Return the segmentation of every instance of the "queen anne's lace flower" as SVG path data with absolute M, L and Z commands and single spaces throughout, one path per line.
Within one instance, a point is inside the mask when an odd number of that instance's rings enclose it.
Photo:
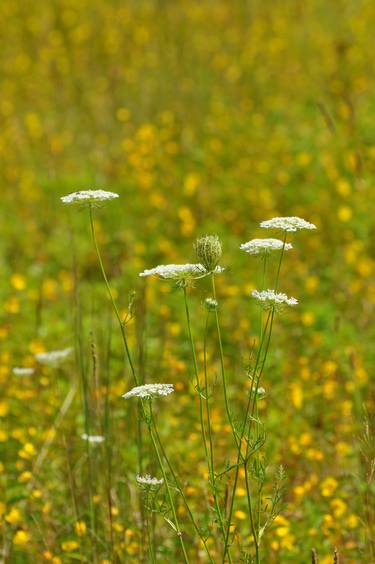
M 158 276 L 164 279 L 178 279 L 189 278 L 199 276 L 206 272 L 205 268 L 199 264 L 169 264 L 167 265 L 160 265 L 150 269 L 145 270 L 139 274 L 140 277 L 153 276 Z
M 98 435 L 89 435 L 85 433 L 81 435 L 81 437 L 82 439 L 87 441 L 91 443 L 98 444 L 104 442 L 105 438 L 105 437 Z
M 174 388 L 172 384 L 144 384 L 146 385 L 138 386 L 133 388 L 122 396 L 124 399 L 128 399 L 132 397 L 137 397 L 145 399 L 151 399 L 155 397 L 166 396 L 174 392 Z
M 72 347 L 68 347 L 68 348 L 60 350 L 51 351 L 42 353 L 37 353 L 35 356 L 36 360 L 41 364 L 53 366 L 58 364 L 65 359 L 72 353 L 73 349 Z
M 14 367 L 12 370 L 13 374 L 14 374 L 17 376 L 29 376 L 33 375 L 35 371 L 34 368 L 30 367 Z
M 207 309 L 207 310 L 212 311 L 216 310 L 218 307 L 218 302 L 216 299 L 212 298 L 206 298 L 205 301 L 205 305 Z
M 165 480 L 161 479 L 158 479 L 148 474 L 147 474 L 143 476 L 139 475 L 136 476 L 136 480 L 138 484 L 146 486 L 158 486 L 163 484 Z
M 259 395 L 259 399 L 263 399 L 265 397 L 266 393 L 266 391 L 264 387 L 257 387 L 259 388 L 253 387 L 252 390 L 252 392 L 257 394 L 258 397 Z
M 118 198 L 120 196 L 117 194 L 112 192 L 101 190 L 84 190 L 82 191 L 75 192 L 63 197 L 61 197 L 61 201 L 66 204 L 89 204 L 106 201 Z
M 287 232 L 294 232 L 298 230 L 305 229 L 310 229 L 308 230 L 316 229 L 316 226 L 314 224 L 310 223 L 303 219 L 298 217 L 293 216 L 291 217 L 276 217 L 266 221 L 260 222 L 260 227 L 270 229 L 278 229 L 283 230 Z
M 269 309 L 273 308 L 278 309 L 285 305 L 293 306 L 298 304 L 297 298 L 289 297 L 283 293 L 277 293 L 273 290 L 268 289 L 260 292 L 256 290 L 252 290 L 252 296 L 260 302 L 265 309 Z
M 176 264 L 160 265 L 153 268 L 145 270 L 139 274 L 140 277 L 153 276 L 157 276 L 163 279 L 167 279 L 179 281 L 179 280 L 194 279 L 203 277 L 208 275 L 209 273 L 203 265 L 198 263 L 193 264 Z M 214 270 L 215 273 L 219 273 L 223 272 L 224 268 L 217 266 Z
M 260 238 L 258 239 L 254 239 L 250 241 L 240 245 L 240 249 L 246 252 L 251 255 L 268 254 L 274 250 L 281 250 L 284 245 L 284 250 L 288 251 L 294 247 L 289 243 L 284 244 L 282 240 L 271 238 Z

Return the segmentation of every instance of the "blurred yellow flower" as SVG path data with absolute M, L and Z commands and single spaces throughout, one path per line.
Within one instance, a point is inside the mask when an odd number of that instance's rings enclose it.
M 82 521 L 77 521 L 75 524 L 75 530 L 78 536 L 85 536 L 87 531 L 87 527 L 85 522 L 81 520 Z
M 68 541 L 64 541 L 61 545 L 62 550 L 65 552 L 71 552 L 75 550 L 79 547 L 79 543 L 77 541 L 73 540 L 66 540 Z
M 18 530 L 15 534 L 13 538 L 13 543 L 16 545 L 23 545 L 29 542 L 31 537 L 30 538 L 30 534 L 26 531 L 22 530 Z
M 336 479 L 332 477 L 326 477 L 328 478 L 324 479 L 320 485 L 320 489 L 323 496 L 325 497 L 329 497 L 333 495 L 338 486 L 338 483 Z

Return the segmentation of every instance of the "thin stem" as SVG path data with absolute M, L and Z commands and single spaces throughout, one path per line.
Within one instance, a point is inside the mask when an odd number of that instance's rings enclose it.
M 226 376 L 225 369 L 224 356 L 222 342 L 221 332 L 218 313 L 218 309 L 215 309 L 215 319 L 219 345 L 220 359 L 222 379 L 225 407 L 227 415 L 228 420 L 230 424 L 233 436 L 237 447 L 239 447 L 236 432 L 230 411 L 227 392 Z M 213 299 L 216 300 L 216 291 L 214 274 L 212 271 L 211 276 L 211 281 L 212 287 Z
M 207 555 L 211 564 L 215 564 L 214 563 L 211 556 L 207 546 L 207 541 L 202 535 L 197 524 L 190 508 L 183 490 L 167 454 L 161 441 L 156 425 L 154 425 L 154 430 L 157 441 L 161 452 L 167 464 L 169 470 L 172 476 L 178 490 L 184 502 L 186 508 L 195 530 L 204 545 Z
M 158 461 L 163 477 L 164 483 L 166 487 L 171 509 L 172 511 L 174 521 L 174 525 L 181 547 L 184 557 L 185 562 L 189 564 L 189 560 L 186 551 L 176 512 L 172 495 L 168 482 L 162 459 L 160 455 L 153 429 L 152 427 L 157 428 L 153 417 L 152 404 L 150 400 L 150 422 L 148 425 L 149 433 Z
M 215 509 L 219 522 L 219 526 L 223 536 L 224 544 L 226 541 L 226 534 L 218 498 L 217 494 L 214 461 L 214 457 L 211 424 L 209 402 L 208 386 L 207 367 L 207 336 L 209 313 L 207 313 L 204 336 L 204 370 L 205 392 L 205 399 L 207 423 L 209 440 L 209 456 L 206 455 L 207 462 Z M 231 562 L 231 558 L 228 552 L 229 559 Z
M 97 256 L 102 274 L 108 293 L 112 306 L 119 324 L 126 353 L 134 381 L 137 386 L 138 383 L 134 366 L 131 356 L 129 348 L 125 329 L 125 325 L 122 319 L 112 293 L 102 260 L 95 232 L 93 217 L 92 205 L 89 205 L 89 212 L 91 231 L 94 244 Z
M 204 423 L 203 408 L 202 396 L 200 388 L 199 376 L 194 342 L 192 334 L 190 316 L 186 286 L 183 287 L 185 309 L 188 331 L 189 340 L 192 354 L 194 371 L 196 383 L 196 388 L 198 393 L 199 401 L 199 409 L 201 432 L 205 451 L 206 459 L 208 459 L 208 453 Z
M 204 371 L 205 393 L 206 414 L 209 443 L 210 458 L 208 459 L 209 471 L 211 472 L 211 476 L 215 476 L 214 467 L 214 459 L 213 446 L 212 435 L 211 420 L 209 402 L 208 382 L 207 371 L 207 334 L 208 328 L 209 314 L 208 312 L 206 319 L 205 329 L 204 336 Z M 214 486 L 214 483 L 211 484 Z
M 262 279 L 261 286 L 260 290 L 263 291 L 265 288 L 266 269 L 267 263 L 267 254 L 265 253 L 262 258 L 263 264 L 262 275 Z M 264 309 L 260 308 L 260 341 L 262 340 L 263 324 L 263 310 Z
M 287 235 L 287 233 L 289 232 L 285 231 L 283 242 L 283 246 L 281 250 L 279 263 L 278 266 L 276 278 L 275 283 L 275 292 L 277 292 L 278 288 L 281 265 L 284 253 L 286 243 Z
M 196 355 L 194 341 L 191 328 L 190 314 L 186 286 L 183 287 L 186 318 L 187 322 L 189 339 L 191 348 L 197 389 L 199 398 L 199 408 L 201 431 L 204 447 L 206 460 L 207 460 L 210 479 L 214 500 L 214 504 L 220 528 L 225 542 L 225 531 L 216 491 L 215 480 L 211 464 L 213 463 L 211 428 L 209 432 L 210 452 L 208 451 L 204 419 L 202 395 L 200 387 L 199 376 Z M 206 362 L 205 365 L 206 403 L 207 408 L 208 397 L 207 396 L 207 379 Z
M 248 474 L 248 469 L 246 464 L 244 468 L 245 470 L 245 478 L 247 498 L 249 509 L 250 520 L 251 528 L 255 546 L 256 554 L 256 564 L 258 564 L 259 560 L 259 539 L 255 528 L 254 521 L 252 506 L 251 498 L 250 485 Z
M 250 523 L 256 549 L 256 563 L 260 563 L 260 552 L 259 541 L 261 501 L 261 497 L 262 485 L 258 491 L 258 514 L 257 531 L 255 531 L 252 510 L 252 505 L 249 486 L 248 475 L 248 464 L 250 456 L 250 448 L 251 432 L 255 411 L 256 413 L 256 420 L 255 422 L 257 431 L 256 436 L 258 441 L 259 437 L 258 398 L 258 393 L 259 385 L 263 372 L 269 349 L 272 332 L 274 318 L 275 308 L 273 307 L 268 317 L 271 315 L 270 325 L 266 347 L 259 373 L 258 375 L 256 370 L 254 373 L 254 378 L 256 378 L 255 391 L 253 385 L 251 391 L 250 398 L 253 397 L 247 434 L 246 447 L 246 455 L 244 460 L 244 464 L 248 504 L 250 516 Z M 275 283 L 275 292 L 277 292 L 279 282 L 282 259 L 284 254 L 287 236 L 287 232 L 285 232 L 277 272 Z M 257 449 L 256 455 L 259 463 L 260 458 L 259 453 L 259 449 Z M 264 279 L 265 268 L 264 266 L 263 279 Z M 261 337 L 262 335 L 262 327 L 261 329 Z
M 239 439 L 237 454 L 237 461 L 235 465 L 236 469 L 230 504 L 229 513 L 227 521 L 227 525 L 226 544 L 228 543 L 230 531 L 231 521 L 233 513 L 235 496 L 238 482 L 239 472 L 241 456 L 242 442 L 245 432 L 250 410 L 254 377 L 251 383 L 251 390 L 250 390 L 245 414 Z M 265 338 L 265 334 L 266 335 L 271 313 L 269 313 L 266 322 L 262 337 L 257 354 L 253 371 L 254 374 L 256 374 L 258 367 Z M 225 558 L 225 552 L 224 554 L 223 563 Z

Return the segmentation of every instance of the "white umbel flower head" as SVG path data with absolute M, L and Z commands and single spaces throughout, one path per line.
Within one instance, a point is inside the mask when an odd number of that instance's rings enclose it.
M 30 367 L 14 367 L 12 370 L 13 374 L 14 374 L 17 376 L 23 377 L 24 376 L 30 376 L 34 374 L 35 370 L 34 368 Z
M 68 347 L 68 348 L 41 353 L 37 353 L 35 356 L 36 360 L 41 364 L 49 366 L 54 366 L 65 360 L 68 356 L 72 353 L 73 349 L 72 347 Z
M 162 485 L 165 481 L 162 479 L 158 479 L 148 474 L 142 476 L 137 474 L 136 479 L 137 483 L 143 486 L 148 486 L 153 487 Z
M 208 297 L 210 298 L 206 298 L 204 303 L 208 311 L 213 311 L 217 309 L 218 307 L 218 302 L 216 299 L 212 298 Z
M 61 198 L 62 203 L 67 204 L 93 204 L 106 201 L 115 199 L 119 197 L 119 195 L 115 193 L 107 191 L 101 190 L 84 190 L 69 194 Z
M 144 399 L 152 399 L 156 397 L 161 397 L 166 396 L 174 392 L 174 388 L 172 384 L 161 384 L 146 384 L 141 386 L 137 386 L 133 388 L 122 396 L 125 400 L 134 397 L 138 397 Z
M 283 293 L 277 293 L 273 290 L 268 289 L 268 290 L 261 291 L 253 290 L 251 296 L 258 300 L 264 309 L 271 309 L 280 310 L 285 305 L 293 306 L 298 304 L 297 298 L 289 297 Z
M 263 399 L 265 397 L 266 393 L 266 391 L 264 387 L 258 387 L 257 390 L 254 386 L 252 390 L 252 391 L 255 395 L 255 392 L 259 398 L 259 399 Z
M 145 270 L 138 275 L 141 277 L 156 276 L 162 279 L 167 279 L 177 281 L 202 278 L 211 273 L 201 264 L 199 263 L 187 264 L 176 264 L 160 265 L 153 268 Z M 223 272 L 224 268 L 217 265 L 213 272 L 218 273 Z
M 169 279 L 176 280 L 188 278 L 192 278 L 203 275 L 205 274 L 206 270 L 201 264 L 170 264 L 166 265 L 160 265 L 155 267 L 151 269 L 147 269 L 139 274 L 140 277 L 153 276 L 157 276 L 163 279 Z
M 81 435 L 81 437 L 82 439 L 89 442 L 90 443 L 95 444 L 99 444 L 105 441 L 105 437 L 98 435 L 89 435 L 85 433 Z
M 311 230 L 316 229 L 316 226 L 299 217 L 292 216 L 290 217 L 276 217 L 269 220 L 264 221 L 260 223 L 260 227 L 268 229 L 277 229 L 282 230 L 288 232 L 294 232 L 302 229 L 306 229 Z
M 273 238 L 257 238 L 259 239 L 254 239 L 240 245 L 240 249 L 246 252 L 251 255 L 263 255 L 268 254 L 274 250 L 281 250 L 284 246 L 284 250 L 288 251 L 292 249 L 292 244 L 288 243 L 284 243 L 282 240 Z

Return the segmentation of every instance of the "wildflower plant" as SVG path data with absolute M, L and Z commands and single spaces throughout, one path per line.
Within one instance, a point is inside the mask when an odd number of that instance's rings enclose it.
M 258 346 L 252 348 L 245 381 L 249 380 L 243 412 L 235 416 L 228 384 L 227 361 L 225 357 L 219 313 L 220 305 L 216 289 L 216 275 L 225 270 L 219 265 L 222 255 L 222 243 L 215 234 L 198 238 L 194 246 L 197 262 L 161 265 L 143 271 L 138 275 L 142 278 L 153 276 L 174 282 L 182 291 L 183 302 L 194 384 L 196 394 L 202 450 L 207 468 L 209 500 L 214 516 L 212 534 L 220 536 L 219 553 L 222 562 L 235 563 L 234 542 L 237 532 L 233 522 L 240 474 L 244 479 L 246 492 L 248 533 L 252 538 L 253 551 L 248 546 L 240 548 L 257 564 L 261 563 L 261 553 L 265 535 L 280 512 L 285 476 L 282 466 L 275 475 L 274 493 L 267 498 L 263 492 L 268 482 L 268 467 L 264 452 L 266 432 L 260 417 L 259 404 L 267 394 L 261 384 L 269 352 L 275 316 L 286 306 L 297 306 L 298 300 L 278 291 L 283 253 L 293 248 L 287 241 L 288 233 L 303 229 L 315 229 L 314 225 L 300 218 L 277 218 L 261 223 L 261 227 L 284 230 L 284 239 L 253 239 L 241 245 L 241 249 L 254 256 L 262 255 L 263 261 L 262 288 L 252 291 L 252 296 L 261 306 L 260 326 Z M 184 529 L 180 522 L 178 506 L 181 501 L 189 517 L 190 523 L 204 549 L 209 562 L 215 562 L 208 543 L 208 534 L 192 511 L 180 478 L 167 452 L 159 433 L 153 404 L 176 392 L 172 383 L 142 383 L 135 368 L 127 336 L 127 320 L 135 316 L 134 295 L 130 299 L 127 316 L 122 319 L 103 264 L 96 237 L 93 216 L 94 202 L 114 199 L 112 193 L 99 193 L 82 196 L 70 195 L 64 203 L 87 202 L 92 236 L 104 282 L 119 326 L 134 386 L 122 395 L 124 399 L 137 401 L 138 410 L 137 445 L 139 455 L 139 472 L 135 480 L 145 496 L 144 509 L 160 514 L 176 535 L 181 551 L 180 559 L 187 563 L 190 559 Z M 189 294 L 196 289 L 193 283 L 206 278 L 210 280 L 211 294 L 204 302 L 206 313 L 203 342 L 203 358 L 197 354 L 197 345 L 192 327 Z M 225 464 L 217 457 L 212 401 L 217 401 L 217 393 L 222 393 L 228 427 L 232 436 L 232 452 Z M 208 361 L 209 329 L 212 319 L 215 327 L 215 346 L 218 353 L 221 378 L 220 391 L 210 385 L 211 369 Z M 142 445 L 143 424 L 147 427 L 149 440 L 161 473 L 161 480 L 142 473 L 144 451 Z M 265 289 L 266 278 L 272 280 L 272 274 L 265 268 L 271 251 L 279 251 L 279 260 L 274 277 L 273 288 Z M 157 561 L 153 521 L 145 518 L 150 560 Z M 105 437 L 90 434 L 87 416 L 84 440 L 87 445 L 103 442 Z M 166 495 L 158 504 L 155 495 L 163 485 Z

